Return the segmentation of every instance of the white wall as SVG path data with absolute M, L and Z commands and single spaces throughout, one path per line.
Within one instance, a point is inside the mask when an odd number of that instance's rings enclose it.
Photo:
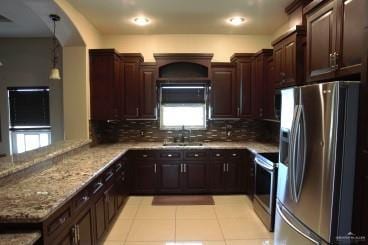
M 50 86 L 50 116 L 52 131 L 52 141 L 62 140 L 64 138 L 63 119 L 63 104 L 62 81 L 52 81 L 48 79 L 49 73 L 51 66 L 51 59 L 52 55 L 51 51 L 52 43 L 51 39 L 47 38 L 26 38 L 22 39 L 18 38 L 2 38 L 0 41 L 0 61 L 4 64 L 0 69 L 0 104 L 1 126 L 2 141 L 0 143 L 0 153 L 9 153 L 9 133 L 8 128 L 9 124 L 8 109 L 7 87 L 16 86 Z
M 101 36 L 100 48 L 115 48 L 118 52 L 125 53 L 141 53 L 146 61 L 154 61 L 153 53 L 213 53 L 214 55 L 213 61 L 220 62 L 228 62 L 234 53 L 249 53 L 256 52 L 263 48 L 271 48 L 271 36 L 263 35 L 200 35 L 195 35 L 111 35 Z

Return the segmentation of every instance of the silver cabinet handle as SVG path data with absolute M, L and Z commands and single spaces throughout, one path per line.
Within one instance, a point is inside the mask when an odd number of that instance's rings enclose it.
M 226 172 L 226 163 L 224 163 L 223 166 L 223 172 Z
M 77 234 L 76 225 L 74 225 L 72 229 L 72 243 L 73 245 L 77 245 L 78 244 L 77 239 Z
M 235 157 L 238 155 L 235 153 L 233 153 L 232 156 Z
M 154 167 L 154 173 L 157 173 L 157 164 L 155 162 Z
M 222 155 L 218 153 L 217 152 L 216 157 L 220 157 Z
M 76 225 L 77 231 L 77 240 L 79 244 L 80 241 L 80 230 L 79 225 Z
M 335 70 L 339 68 L 338 60 L 339 56 L 340 55 L 336 52 L 334 52 L 334 67 L 333 67 Z
M 239 118 L 240 114 L 240 107 L 238 107 L 237 110 L 237 115 Z
M 143 154 L 142 156 L 143 158 L 147 158 L 149 156 L 147 154 Z
M 194 154 L 195 157 L 198 157 L 200 155 L 198 154 Z
M 180 164 L 180 173 L 183 173 L 183 164 Z
M 139 108 L 137 106 L 136 111 L 136 117 L 140 116 L 139 115 Z
M 333 53 L 331 53 L 330 52 L 329 57 L 330 68 L 333 68 Z
M 172 154 L 169 154 L 166 156 L 171 157 L 172 157 Z
M 59 219 L 59 223 L 61 224 L 65 223 L 66 219 L 66 217 L 62 217 L 60 218 Z
M 184 164 L 184 173 L 186 173 L 186 164 Z
M 229 164 L 227 162 L 226 167 L 226 172 L 230 171 L 229 170 Z

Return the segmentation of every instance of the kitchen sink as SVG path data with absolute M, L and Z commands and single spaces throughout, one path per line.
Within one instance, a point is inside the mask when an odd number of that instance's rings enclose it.
M 164 143 L 163 146 L 203 146 L 203 143 L 195 142 L 174 142 L 170 143 Z

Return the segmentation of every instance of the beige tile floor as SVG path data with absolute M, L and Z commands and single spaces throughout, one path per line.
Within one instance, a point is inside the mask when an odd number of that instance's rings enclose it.
M 267 245 L 272 244 L 273 234 L 268 232 L 254 212 L 251 201 L 245 196 L 236 195 L 232 196 L 214 196 L 215 205 L 205 206 L 151 206 L 152 197 L 142 197 L 132 196 L 129 199 L 106 238 L 104 245 Z

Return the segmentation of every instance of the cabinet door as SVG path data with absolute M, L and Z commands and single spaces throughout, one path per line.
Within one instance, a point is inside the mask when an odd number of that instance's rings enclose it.
M 254 118 L 263 118 L 263 110 L 264 88 L 264 70 L 263 57 L 259 55 L 252 63 L 252 114 Z
M 182 163 L 177 161 L 166 161 L 164 162 L 160 162 L 158 166 L 159 168 L 159 183 L 158 185 L 159 193 L 164 193 L 168 194 L 173 193 L 182 193 L 181 177 L 183 170 Z
M 237 112 L 239 107 L 237 105 L 238 90 L 236 85 L 235 74 L 235 69 L 231 67 L 213 67 L 212 70 L 211 100 L 212 111 L 211 118 L 234 118 L 239 116 Z
M 116 193 L 116 203 L 117 209 L 119 209 L 128 197 L 128 191 L 127 178 L 125 174 L 125 169 L 118 177 L 115 185 Z
M 90 90 L 91 120 L 108 120 L 115 119 L 119 117 L 119 113 L 116 100 L 118 96 L 117 91 L 117 86 L 116 82 L 117 76 L 115 69 L 116 68 L 115 64 L 118 63 L 117 59 L 113 53 L 101 54 L 97 54 L 90 52 Z
M 206 193 L 208 191 L 207 178 L 207 162 L 197 161 L 190 162 L 186 161 L 184 164 L 184 168 L 183 181 L 183 186 L 184 192 L 192 194 L 202 193 Z
M 73 242 L 73 233 L 71 232 L 69 233 L 58 242 L 55 242 L 56 244 L 61 245 L 74 245 Z
M 225 188 L 227 193 L 236 193 L 238 192 L 240 188 L 239 183 L 239 162 L 235 160 L 232 160 L 227 163 L 226 175 L 225 182 Z
M 157 109 L 157 99 L 156 92 L 157 94 L 156 85 L 155 66 L 142 66 L 140 73 L 140 89 L 142 94 L 140 102 L 140 117 L 143 118 L 156 119 L 157 115 L 156 111 Z
M 208 164 L 208 178 L 209 188 L 211 193 L 224 193 L 225 187 L 225 176 L 226 167 L 225 162 L 221 161 L 217 161 L 219 162 L 212 162 Z
M 97 201 L 95 204 L 94 209 L 95 207 L 95 220 L 96 240 L 100 240 L 105 231 L 106 227 L 105 218 L 105 197 L 106 196 L 102 195 L 101 196 Z
M 140 102 L 140 95 L 141 97 L 139 82 L 139 64 L 134 62 L 130 63 L 125 63 L 125 62 L 121 64 L 123 68 L 122 69 L 123 82 L 124 114 L 124 118 L 139 118 Z
M 363 36 L 364 24 L 363 19 L 367 12 L 368 5 L 367 0 L 339 0 L 340 5 L 339 8 L 341 11 L 338 20 L 338 24 L 339 38 L 338 61 L 340 68 L 340 73 L 345 73 L 341 75 L 347 75 L 353 73 L 359 73 L 362 60 L 363 40 Z
M 284 63 L 285 83 L 288 85 L 294 85 L 298 82 L 303 82 L 301 81 L 296 81 L 296 65 L 297 67 L 296 61 L 297 53 L 296 55 L 297 50 L 296 41 L 294 36 L 292 36 L 286 40 L 284 48 Z
M 263 108 L 264 118 L 269 119 L 275 119 L 274 99 L 275 95 L 274 81 L 273 83 L 274 77 L 274 64 L 273 59 L 274 58 L 270 57 L 266 60 L 265 64 L 264 85 L 264 90 L 263 88 L 264 93 L 263 100 Z
M 330 2 L 314 12 L 307 15 L 307 81 L 313 81 L 331 78 L 335 75 L 332 61 L 331 60 L 331 55 L 335 52 L 336 30 L 336 24 L 337 6 L 336 1 L 330 1 Z
M 253 200 L 255 184 L 255 169 L 254 156 L 252 155 L 251 159 L 250 159 L 248 168 L 249 168 L 248 180 L 248 184 L 247 193 L 249 197 Z
M 92 244 L 93 239 L 92 234 L 93 234 L 92 229 L 92 220 L 91 211 L 89 211 L 77 222 L 78 232 L 78 240 L 79 238 L 78 244 L 82 245 L 87 244 Z
M 276 87 L 279 87 L 285 81 L 285 77 L 286 75 L 284 71 L 284 48 L 284 44 L 282 43 L 280 43 L 274 47 L 273 55 L 274 65 L 275 83 Z
M 249 62 L 242 62 L 238 65 L 240 65 L 240 72 L 241 72 L 240 76 L 241 92 L 241 97 L 240 95 L 241 100 L 240 103 L 241 107 L 240 116 L 244 118 L 250 117 L 252 113 L 251 102 L 251 85 L 252 79 L 251 81 L 252 71 L 251 72 L 252 66 L 250 60 Z
M 115 199 L 114 187 L 113 185 L 107 189 L 104 194 L 105 194 L 105 198 L 106 204 L 105 203 L 106 211 L 106 216 L 105 214 L 107 224 L 110 224 L 114 217 L 116 212 Z
M 156 163 L 149 161 L 137 161 L 134 165 L 134 192 L 137 194 L 153 194 L 156 192 L 157 180 L 157 167 Z

